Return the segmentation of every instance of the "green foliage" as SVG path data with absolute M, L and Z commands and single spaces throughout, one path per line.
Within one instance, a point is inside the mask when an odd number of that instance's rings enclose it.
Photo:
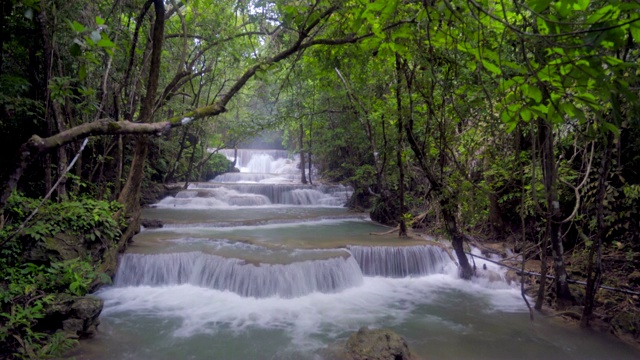
M 75 296 L 85 296 L 95 281 L 109 281 L 108 276 L 97 272 L 98 261 L 89 257 L 60 260 L 54 258 L 46 262 L 24 262 L 24 254 L 41 242 L 62 233 L 82 238 L 85 246 L 90 247 L 92 243 L 99 243 L 107 247 L 121 236 L 120 228 L 125 225 L 114 220 L 114 214 L 123 208 L 117 202 L 100 201 L 88 198 L 82 198 L 60 203 L 46 202 L 19 236 L 14 236 L 20 225 L 33 211 L 41 201 L 28 198 L 20 194 L 13 194 L 9 200 L 5 214 L 9 222 L 0 230 L 0 240 L 5 244 L 1 247 L 0 266 L 0 346 L 4 349 L 0 354 L 17 358 L 42 358 L 56 356 L 68 349 L 74 342 L 60 333 L 55 334 L 33 330 L 38 328 L 38 321 L 44 318 L 47 306 L 51 304 L 53 294 L 67 294 Z
M 115 201 L 108 202 L 85 197 L 60 203 L 47 203 L 40 208 L 30 224 L 24 230 L 24 235 L 34 241 L 41 241 L 58 233 L 63 232 L 73 235 L 83 236 L 87 242 L 103 241 L 112 242 L 118 239 L 121 234 L 120 228 L 125 224 L 114 221 L 113 214 L 123 209 L 122 205 Z M 9 200 L 7 215 L 13 218 L 14 224 L 24 218 L 37 207 L 38 202 L 15 193 Z
M 228 159 L 223 154 L 217 153 L 212 155 L 208 162 L 206 164 L 205 173 L 207 178 L 212 178 L 223 173 L 233 170 L 232 168 L 233 162 Z
M 13 267 L 3 267 L 0 271 L 5 286 L 0 287 L 0 307 L 2 311 L 0 315 L 0 344 L 4 350 L 0 354 L 8 355 L 5 351 L 16 351 L 10 355 L 19 358 L 46 358 L 58 356 L 63 352 L 69 350 L 75 341 L 65 337 L 63 333 L 51 333 L 33 330 L 37 327 L 39 321 L 45 317 L 46 309 L 51 303 L 54 293 L 65 293 L 78 296 L 82 296 L 86 294 L 92 281 L 98 276 L 90 259 L 83 260 L 79 259 L 52 263 L 48 266 L 29 263 Z

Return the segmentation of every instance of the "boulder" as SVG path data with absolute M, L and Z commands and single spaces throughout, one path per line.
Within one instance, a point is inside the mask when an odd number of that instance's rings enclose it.
M 99 322 L 99 315 L 103 308 L 103 300 L 94 296 L 74 296 L 67 294 L 56 294 L 53 300 L 45 309 L 45 317 L 38 321 L 38 328 L 41 330 L 54 332 L 61 328 L 69 338 L 83 338 L 92 337 L 96 333 Z
M 362 327 L 357 333 L 352 334 L 348 340 L 346 345 L 344 358 L 348 360 L 416 360 L 416 358 L 411 352 L 406 342 L 401 336 L 389 329 L 380 329 L 370 330 L 366 327 Z
M 155 219 L 142 219 L 140 224 L 146 228 L 161 228 L 163 227 L 163 223 L 161 220 Z

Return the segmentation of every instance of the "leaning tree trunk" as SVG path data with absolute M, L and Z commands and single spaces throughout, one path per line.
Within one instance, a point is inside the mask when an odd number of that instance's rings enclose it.
M 473 275 L 473 270 L 464 251 L 464 235 L 458 230 L 454 209 L 453 211 L 454 204 L 451 203 L 453 195 L 446 190 L 429 165 L 415 138 L 413 131 L 412 121 L 405 125 L 405 132 L 411 148 L 418 161 L 419 166 L 424 172 L 431 187 L 431 192 L 432 199 L 438 201 L 447 232 L 451 236 L 452 245 L 456 253 L 460 267 L 460 276 L 465 279 L 470 279 Z
M 473 276 L 474 272 L 464 251 L 464 236 L 458 228 L 454 209 L 456 204 L 452 203 L 454 197 L 445 186 L 441 178 L 437 177 L 436 173 L 432 167 L 432 162 L 428 159 L 425 151 L 418 143 L 414 130 L 413 107 L 410 95 L 409 97 L 410 115 L 401 120 L 404 127 L 404 134 L 416 159 L 418 164 L 423 171 L 431 188 L 430 191 L 431 199 L 437 201 L 440 207 L 441 214 L 445 223 L 445 227 L 447 232 L 451 238 L 452 244 L 459 263 L 459 270 L 460 276 L 464 279 L 469 279 Z M 412 92 L 412 77 L 405 72 L 405 76 L 407 80 L 407 87 L 409 94 Z

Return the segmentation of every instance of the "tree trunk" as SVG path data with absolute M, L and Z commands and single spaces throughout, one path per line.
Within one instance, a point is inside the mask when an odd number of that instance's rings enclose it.
M 587 274 L 587 284 L 585 292 L 585 304 L 581 319 L 581 327 L 589 327 L 589 323 L 592 316 L 595 300 L 595 296 L 600 285 L 602 273 L 602 245 L 606 232 L 606 225 L 604 220 L 605 206 L 604 204 L 606 195 L 607 183 L 609 172 L 609 165 L 611 154 L 611 149 L 610 145 L 613 140 L 609 134 L 605 139 L 604 144 L 605 148 L 603 152 L 599 173 L 596 203 L 596 216 L 597 226 L 596 239 L 592 243 L 589 255 L 589 260 Z M 596 256 L 596 263 L 594 270 L 593 258 L 595 252 Z
M 546 201 L 547 205 L 546 218 L 548 231 L 546 235 L 549 237 L 552 249 L 553 257 L 553 266 L 555 274 L 555 287 L 557 306 L 560 310 L 566 308 L 574 303 L 574 299 L 569 289 L 567 280 L 568 278 L 564 262 L 564 254 L 562 240 L 560 236 L 560 226 L 561 218 L 560 207 L 557 188 L 558 181 L 554 149 L 554 139 L 552 125 L 545 121 L 539 119 L 538 126 L 540 133 L 542 156 L 543 179 L 546 195 Z
M 301 180 L 302 184 L 307 184 L 307 181 L 305 173 L 306 171 L 305 156 L 303 143 L 304 137 L 304 129 L 302 120 L 300 121 L 299 130 L 300 130 L 299 135 L 299 147 L 300 151 L 299 152 L 300 158 Z
M 187 172 L 185 176 L 185 182 L 184 189 L 187 189 L 188 186 L 191 178 L 192 168 L 193 170 L 193 164 L 195 160 L 195 156 L 199 139 L 197 131 L 196 133 L 193 137 L 192 152 L 189 162 Z
M 232 163 L 232 167 L 234 167 L 235 168 L 237 164 L 238 148 L 236 147 L 238 146 L 234 147 L 234 159 Z
M 492 232 L 494 237 L 498 239 L 503 239 L 505 232 L 505 228 L 501 212 L 497 194 L 491 190 L 488 195 L 489 205 L 489 221 L 491 225 Z
M 121 191 L 122 181 L 123 168 L 124 156 L 124 144 L 122 135 L 117 135 L 117 149 L 115 158 L 116 166 L 116 175 L 114 181 L 115 185 L 114 188 L 114 192 L 112 197 L 112 201 L 118 198 Z
M 164 184 L 173 182 L 173 178 L 178 165 L 179 161 L 182 156 L 183 151 L 186 149 L 186 140 L 188 132 L 188 128 L 184 128 L 183 131 L 183 135 L 180 142 L 180 147 L 178 153 L 168 174 L 165 176 L 164 180 Z
M 140 194 L 141 186 L 144 175 L 144 163 L 146 159 L 148 151 L 148 140 L 147 136 L 140 136 L 137 139 L 133 155 L 133 158 L 125 185 L 122 190 L 118 198 L 118 202 L 123 203 L 128 214 L 136 213 L 140 206 Z
M 164 34 L 164 24 L 165 10 L 163 0 L 154 0 L 155 16 L 152 38 L 152 51 L 147 86 L 147 90 L 137 122 L 146 123 L 150 122 L 153 116 L 153 108 L 157 91 Z M 137 141 L 132 161 L 129 175 L 121 193 L 118 202 L 125 203 L 127 213 L 136 213 L 140 206 L 139 201 L 144 165 L 148 152 L 148 141 L 147 137 L 143 136 Z
M 309 137 L 307 155 L 308 153 L 308 179 L 310 184 L 313 184 L 312 179 L 312 127 L 313 121 L 314 120 L 310 119 L 309 128 Z
M 536 301 L 534 308 L 539 311 L 541 310 L 544 303 L 546 288 L 546 282 L 548 269 L 547 262 L 548 234 L 550 230 L 548 225 L 543 236 L 542 243 L 540 247 L 540 256 L 541 262 L 540 273 L 541 273 L 539 286 Z
M 446 228 L 447 232 L 450 236 L 452 241 L 452 245 L 456 253 L 460 267 L 460 276 L 465 279 L 470 279 L 473 275 L 473 270 L 464 251 L 464 237 L 460 232 L 458 228 L 451 202 L 452 194 L 449 194 L 438 179 L 429 165 L 416 140 L 413 132 L 412 121 L 405 125 L 405 131 L 408 141 L 413 152 L 417 159 L 419 164 L 431 186 L 430 192 L 432 199 L 438 201 Z
M 452 244 L 460 265 L 460 276 L 464 279 L 469 279 L 473 276 L 474 272 L 464 251 L 464 237 L 457 227 L 457 222 L 454 214 L 451 208 L 452 205 L 449 199 L 449 197 L 443 194 L 444 196 L 441 195 L 440 206 L 446 229 L 452 240 Z M 434 195 L 439 193 L 441 191 L 433 191 Z
M 62 177 L 65 175 L 62 175 L 66 168 L 68 163 L 66 151 L 66 146 L 62 146 L 58 148 L 58 162 L 57 166 L 58 170 L 58 176 Z M 52 107 L 54 110 L 54 117 L 57 123 L 58 131 L 60 133 L 66 130 L 64 123 L 63 115 L 59 105 L 55 101 L 51 101 Z M 66 175 L 59 183 L 57 190 L 58 196 L 58 201 L 63 201 L 67 199 L 66 188 Z
M 399 210 L 400 214 L 399 223 L 399 231 L 398 233 L 399 237 L 407 237 L 407 228 L 404 215 L 405 215 L 404 192 L 404 179 L 405 181 L 402 153 L 404 149 L 403 128 L 402 103 L 401 92 L 401 63 L 399 55 L 396 53 L 396 94 L 397 116 L 397 134 L 396 159 L 399 172 Z

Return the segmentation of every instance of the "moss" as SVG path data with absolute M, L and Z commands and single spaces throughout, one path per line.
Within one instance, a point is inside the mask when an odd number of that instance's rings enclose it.
M 121 129 L 121 126 L 119 122 L 109 122 L 107 126 L 108 131 L 117 131 Z

